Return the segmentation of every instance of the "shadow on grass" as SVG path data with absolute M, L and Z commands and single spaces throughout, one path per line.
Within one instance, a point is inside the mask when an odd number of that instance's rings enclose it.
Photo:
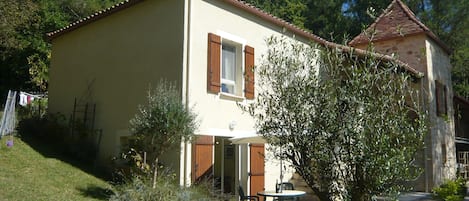
M 20 135 L 21 140 L 27 144 L 37 152 L 44 156 L 44 157 L 57 159 L 69 164 L 87 173 L 104 180 L 108 182 L 111 178 L 110 173 L 105 171 L 106 170 L 101 170 L 95 166 L 95 162 L 94 158 L 90 158 L 86 159 L 80 158 L 74 156 L 59 142 L 54 141 L 54 139 L 44 139 L 36 136 Z M 88 147 L 82 147 L 82 149 L 86 149 Z
M 111 189 L 99 187 L 100 186 L 90 185 L 85 188 L 77 188 L 77 190 L 79 190 L 83 196 L 101 200 L 107 200 L 113 195 L 113 191 Z
M 106 181 L 112 180 L 111 174 L 107 171 L 99 168 L 95 165 L 94 154 L 90 156 L 90 154 L 82 156 L 75 154 L 80 151 L 87 151 L 90 147 L 72 144 L 63 136 L 67 135 L 67 131 L 63 129 L 54 130 L 52 133 L 49 127 L 53 127 L 57 125 L 50 126 L 48 120 L 32 118 L 30 119 L 24 119 L 19 122 L 18 129 L 18 134 L 22 141 L 26 143 L 37 152 L 48 158 L 54 158 L 62 161 L 82 170 L 87 173 Z M 72 151 L 71 147 L 75 147 Z

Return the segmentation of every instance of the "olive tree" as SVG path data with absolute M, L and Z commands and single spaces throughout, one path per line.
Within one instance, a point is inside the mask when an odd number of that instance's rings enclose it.
M 136 149 L 146 152 L 149 158 L 153 159 L 153 188 L 155 188 L 159 158 L 163 154 L 167 151 L 180 146 L 181 141 L 187 141 L 191 140 L 197 127 L 196 114 L 189 108 L 183 104 L 180 94 L 175 85 L 161 80 L 154 91 L 148 90 L 148 103 L 145 105 L 140 105 L 138 112 L 133 119 L 130 120 L 130 126 L 132 134 L 135 138 Z
M 278 156 L 290 161 L 293 167 L 303 178 L 321 200 L 369 200 L 376 195 L 391 195 L 404 189 L 405 182 L 417 178 L 422 170 L 414 164 L 416 154 L 422 149 L 426 132 L 426 112 L 420 104 L 418 91 L 412 85 L 418 79 L 391 61 L 376 58 L 374 54 L 355 54 L 352 49 L 329 48 L 303 44 L 283 37 L 270 37 L 266 41 L 269 48 L 256 68 L 259 93 L 255 101 L 242 107 L 255 118 L 258 131 L 277 150 L 284 150 L 276 152 Z

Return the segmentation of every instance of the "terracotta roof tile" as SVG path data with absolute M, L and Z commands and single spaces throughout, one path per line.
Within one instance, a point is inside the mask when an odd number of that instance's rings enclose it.
M 430 37 L 436 42 L 449 54 L 451 53 L 450 48 L 443 43 L 432 31 L 419 20 L 417 18 L 413 12 L 400 0 L 393 0 L 392 2 L 380 16 L 376 19 L 374 23 L 370 25 L 367 29 L 354 38 L 349 44 L 353 46 L 360 44 L 369 43 L 370 39 L 375 42 L 380 41 L 401 37 L 408 35 L 412 35 L 416 34 L 423 33 Z

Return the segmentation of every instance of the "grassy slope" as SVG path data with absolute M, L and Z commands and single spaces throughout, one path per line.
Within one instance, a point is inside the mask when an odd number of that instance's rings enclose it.
M 37 152 L 27 144 L 18 138 L 13 138 L 7 136 L 0 139 L 0 200 L 68 200 L 101 200 L 106 198 L 97 192 L 101 192 L 109 188 L 109 184 L 70 165 L 54 158 L 47 158 Z M 5 141 L 12 138 L 15 142 L 13 147 L 7 147 Z

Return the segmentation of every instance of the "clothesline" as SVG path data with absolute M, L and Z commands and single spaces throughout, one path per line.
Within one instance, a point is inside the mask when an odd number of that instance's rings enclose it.
M 35 99 L 43 98 L 47 96 L 43 94 L 33 94 L 25 92 L 20 91 L 20 93 L 19 97 L 20 97 L 19 101 L 19 105 L 24 106 L 28 105 L 29 104 Z

